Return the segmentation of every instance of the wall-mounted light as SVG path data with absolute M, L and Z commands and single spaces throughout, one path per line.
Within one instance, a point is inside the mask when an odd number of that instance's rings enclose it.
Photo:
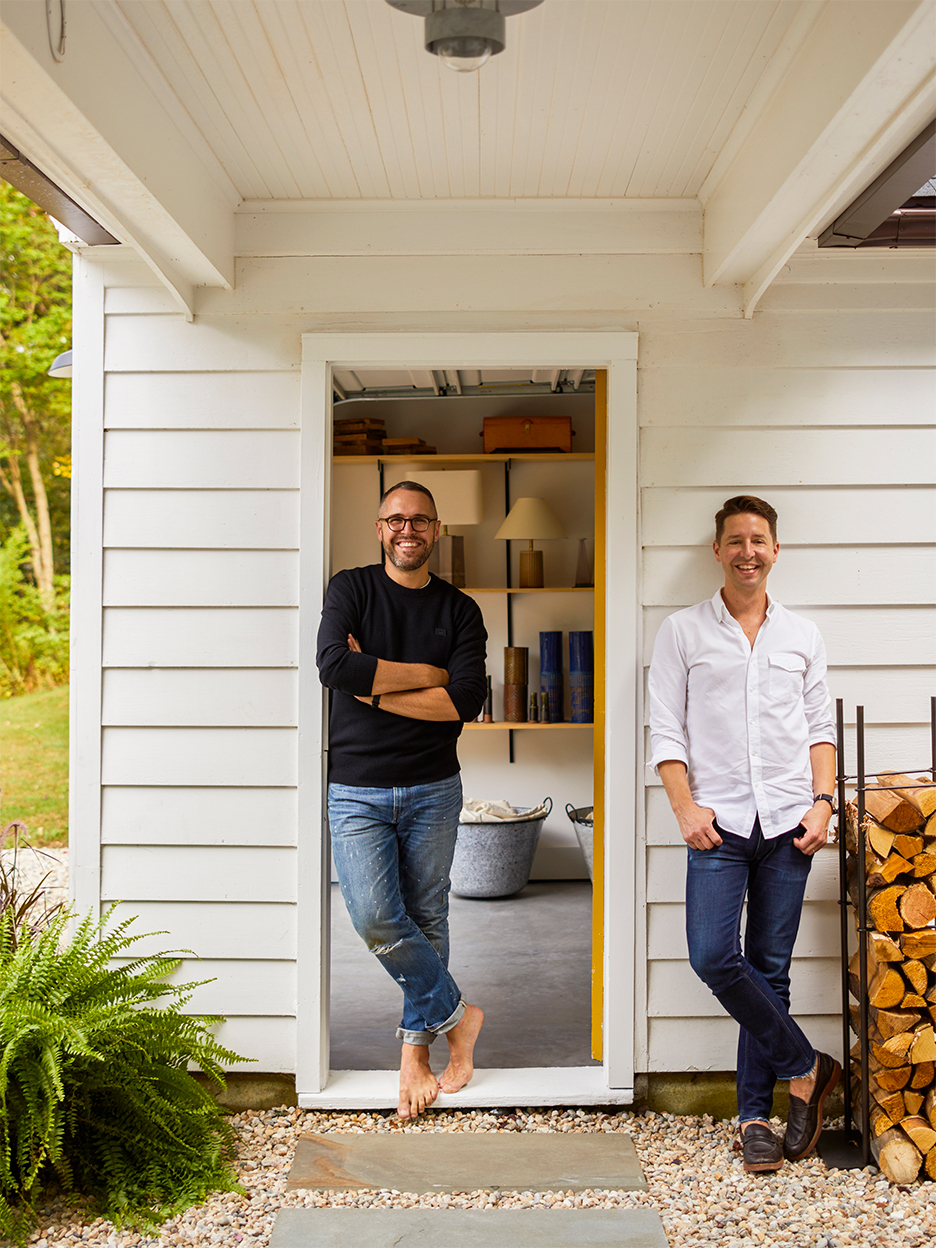
M 392 7 L 414 15 L 425 17 L 425 48 L 438 57 L 451 69 L 461 72 L 478 70 L 491 56 L 505 50 L 505 18 L 537 7 L 544 0 L 386 0 Z

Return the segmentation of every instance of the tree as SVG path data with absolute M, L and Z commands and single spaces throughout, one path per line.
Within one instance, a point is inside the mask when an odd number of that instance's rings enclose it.
M 70 382 L 46 375 L 56 355 L 67 349 L 71 339 L 71 256 L 59 242 L 55 226 L 42 210 L 8 184 L 0 180 L 0 484 L 13 501 L 28 538 L 33 577 L 43 601 L 51 608 L 54 598 L 54 542 L 48 485 L 54 476 L 64 481 L 70 437 Z

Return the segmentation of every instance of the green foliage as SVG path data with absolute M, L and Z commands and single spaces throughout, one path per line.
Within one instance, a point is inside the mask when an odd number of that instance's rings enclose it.
M 37 587 L 24 571 L 30 557 L 27 534 L 22 526 L 17 526 L 0 546 L 0 698 L 62 684 L 69 680 L 69 577 L 55 577 L 55 597 L 51 608 L 45 603 Z
M 13 476 L 11 457 L 18 459 L 26 501 L 35 513 L 38 500 L 33 496 L 31 478 L 23 461 L 29 439 L 22 418 L 26 411 L 38 437 L 39 468 L 46 488 L 57 566 L 67 569 L 70 519 L 68 475 L 55 472 L 55 460 L 66 463 L 70 450 L 71 381 L 47 377 L 53 358 L 70 347 L 72 332 L 72 265 L 70 252 L 59 242 L 56 227 L 40 207 L 0 179 L 0 464 L 8 481 Z M 0 492 L 0 536 L 17 522 L 18 509 L 8 488 Z
M 181 1013 L 197 983 L 173 985 L 163 981 L 180 963 L 173 955 L 145 956 L 114 966 L 140 936 L 127 934 L 132 918 L 106 930 L 111 912 L 97 925 L 87 916 L 67 941 L 68 913 L 58 913 L 38 934 L 21 927 L 17 937 L 8 911 L 0 916 L 0 1232 L 23 1243 L 30 1227 L 31 1201 L 42 1181 L 54 1175 L 65 1188 L 92 1196 L 98 1212 L 115 1223 L 151 1231 L 168 1217 L 215 1191 L 240 1190 L 232 1164 L 236 1135 L 211 1094 L 187 1072 L 191 1061 L 223 1088 L 223 1064 L 244 1059 L 218 1045 L 208 1029 L 222 1019 Z

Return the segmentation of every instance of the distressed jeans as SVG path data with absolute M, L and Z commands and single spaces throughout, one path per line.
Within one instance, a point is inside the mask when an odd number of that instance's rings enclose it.
M 458 988 L 449 971 L 448 900 L 451 868 L 462 801 L 460 774 L 436 783 L 396 788 L 368 788 L 331 783 L 328 790 L 328 812 L 333 854 L 342 894 L 355 930 L 390 975 L 400 984 L 404 995 L 404 1011 L 396 1036 L 410 1045 L 424 1045 L 456 1025 L 466 1010 Z
M 723 844 L 707 850 L 688 849 L 686 924 L 690 963 L 729 1014 L 741 1025 L 737 1062 L 737 1091 L 740 1122 L 770 1118 L 775 1080 L 799 1078 L 811 1072 L 817 1054 L 790 1014 L 790 965 L 812 859 L 792 843 L 804 830 L 799 827 L 770 840 L 764 838 L 757 818 L 750 839 L 717 828 Z M 747 908 L 743 953 L 740 936 L 741 915 L 746 896 Z

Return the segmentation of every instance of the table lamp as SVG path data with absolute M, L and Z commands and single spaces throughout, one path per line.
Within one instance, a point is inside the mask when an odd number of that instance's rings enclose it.
M 567 536 L 565 530 L 546 501 L 535 497 L 523 497 L 516 501 L 495 536 L 499 539 L 529 541 L 529 549 L 520 552 L 519 588 L 540 588 L 544 586 L 543 553 L 533 548 L 533 540 L 563 539 Z
M 447 527 L 480 524 L 483 517 L 481 472 L 476 470 L 426 471 L 416 470 L 412 478 L 430 490 L 435 502 L 438 515 L 443 527 L 427 565 L 434 574 L 458 588 L 464 588 L 466 584 L 464 546 L 464 536 L 449 533 Z

